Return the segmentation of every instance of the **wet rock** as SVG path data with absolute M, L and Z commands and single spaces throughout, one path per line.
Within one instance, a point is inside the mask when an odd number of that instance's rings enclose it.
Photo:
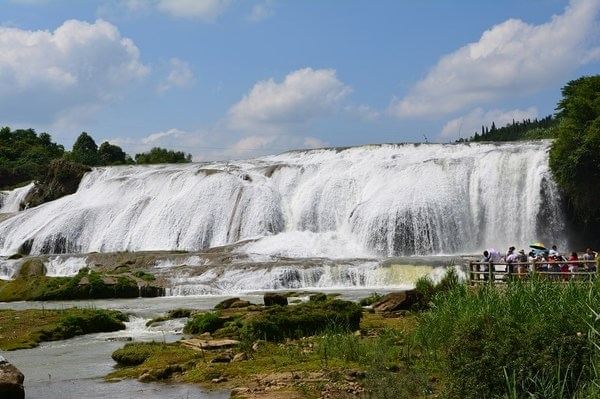
M 265 306 L 271 306 L 276 305 L 287 306 L 288 302 L 287 297 L 281 294 L 277 293 L 265 293 L 263 298 Z
M 0 356 L 0 398 L 7 399 L 24 399 L 25 395 L 23 386 L 24 376 L 16 367 L 9 363 L 4 358 Z
M 165 291 L 164 287 L 162 287 L 151 285 L 143 285 L 139 286 L 139 296 L 142 297 L 158 297 L 165 296 Z
M 112 337 L 106 338 L 106 341 L 111 342 L 129 342 L 133 341 L 133 338 L 128 336 L 123 336 L 125 337 Z
M 45 275 L 45 267 L 43 262 L 39 259 L 31 259 L 25 260 L 22 264 L 17 277 L 25 278 L 35 276 L 41 276 Z
M 390 293 L 386 295 L 380 300 L 374 303 L 372 306 L 376 313 L 377 312 L 386 313 L 391 312 L 395 312 L 403 310 L 408 310 L 414 305 L 418 302 L 418 297 L 416 291 L 412 290 L 397 292 Z
M 222 376 L 221 377 L 215 378 L 210 381 L 213 383 L 219 383 L 226 382 L 227 380 L 227 378 Z
M 241 300 L 240 298 L 234 297 L 235 298 L 230 298 L 223 301 L 216 305 L 215 308 L 220 310 L 224 309 L 237 308 L 242 308 L 250 306 L 251 304 L 250 302 L 245 300 Z
M 230 339 L 210 340 L 206 340 L 191 338 L 192 339 L 182 340 L 181 344 L 191 349 L 198 350 L 219 350 L 228 349 L 237 346 L 239 343 L 239 341 Z
M 156 381 L 156 377 L 151 373 L 150 372 L 146 372 L 144 373 L 137 379 L 141 382 L 151 382 Z
M 237 362 L 247 360 L 248 358 L 247 354 L 244 352 L 240 352 L 242 353 L 238 353 L 233 357 L 232 362 Z

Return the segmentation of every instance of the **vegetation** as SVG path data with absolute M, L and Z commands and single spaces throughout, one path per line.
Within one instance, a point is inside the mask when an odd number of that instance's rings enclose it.
M 153 147 L 149 152 L 136 154 L 135 159 L 136 163 L 141 164 L 149 164 L 172 163 L 184 163 L 191 162 L 191 154 L 187 154 L 187 155 L 183 152 L 164 149 L 165 148 Z
M 255 339 L 263 339 L 267 341 L 280 341 L 286 338 L 296 338 L 313 335 L 334 328 L 346 331 L 353 331 L 358 330 L 362 312 L 361 308 L 358 304 L 336 299 L 325 301 L 312 301 L 292 306 L 276 306 L 270 307 L 245 321 L 242 330 L 242 334 Z
M 32 181 L 40 182 L 38 201 L 32 201 L 31 207 L 45 201 L 49 201 L 75 191 L 71 187 L 77 188 L 83 173 L 93 166 L 101 166 L 133 164 L 134 160 L 118 146 L 104 141 L 99 147 L 92 136 L 83 131 L 77 138 L 70 152 L 66 151 L 64 147 L 52 141 L 52 137 L 47 133 L 37 133 L 32 129 L 18 129 L 13 131 L 8 127 L 0 128 L 0 189 L 10 189 L 27 184 Z M 156 147 L 146 153 L 142 153 L 135 156 L 137 163 L 141 164 L 190 162 L 192 155 Z M 62 185 L 70 187 L 65 190 L 56 189 Z M 47 187 L 54 182 L 51 188 Z
M 213 312 L 204 313 L 198 314 L 191 318 L 186 324 L 184 328 L 184 332 L 190 334 L 199 334 L 207 332 L 212 333 L 221 328 L 224 324 L 226 320 L 219 317 L 217 313 Z
M 118 298 L 136 298 L 140 296 L 154 296 L 160 290 L 149 290 L 145 291 L 141 289 L 135 279 L 127 275 L 105 275 L 83 268 L 75 277 L 47 277 L 39 273 L 23 275 L 23 267 L 20 274 L 16 279 L 9 281 L 0 281 L 0 301 L 6 302 L 28 300 L 35 301 L 83 299 Z
M 558 119 L 550 115 L 538 120 L 537 118 L 533 120 L 529 119 L 525 119 L 521 121 L 513 121 L 503 127 L 497 128 L 493 121 L 491 127 L 481 126 L 481 133 L 475 131 L 474 135 L 467 139 L 460 138 L 457 142 L 471 142 L 494 141 L 498 142 L 507 141 L 542 139 L 554 138 L 556 135 L 556 127 L 558 124 Z
M 564 189 L 577 217 L 588 228 L 597 228 L 600 218 L 600 201 L 594 188 L 600 186 L 600 75 L 583 77 L 568 83 L 562 90 L 563 99 L 558 103 L 557 114 L 560 121 L 557 131 L 557 136 L 550 153 L 550 166 L 555 177 L 560 186 Z
M 34 309 L 18 311 L 14 310 L 0 310 L 0 350 L 12 350 L 30 348 L 37 346 L 39 342 L 61 340 L 88 333 L 115 331 L 125 329 L 123 321 L 127 321 L 127 317 L 120 312 L 116 311 L 97 309 L 89 309 L 72 308 L 61 310 L 40 310 Z
M 173 310 L 168 311 L 166 315 L 153 318 L 146 323 L 146 326 L 151 326 L 155 323 L 157 323 L 173 319 L 180 318 L 186 318 L 191 316 L 192 311 L 189 309 L 182 308 L 178 308 Z

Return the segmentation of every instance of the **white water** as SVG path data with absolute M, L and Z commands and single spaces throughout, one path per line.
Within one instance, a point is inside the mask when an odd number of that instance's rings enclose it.
M 18 212 L 21 203 L 34 186 L 34 182 L 27 185 L 13 190 L 5 191 L 0 191 L 0 213 L 7 213 Z
M 86 267 L 87 263 L 87 258 L 83 257 L 61 257 L 58 256 L 54 257 L 50 257 L 47 262 L 43 263 L 46 269 L 46 275 L 50 277 L 69 277 L 74 276 L 78 273 L 80 269 Z
M 548 167 L 548 141 L 503 144 L 419 145 L 388 145 L 294 152 L 252 160 L 226 163 L 96 168 L 85 176 L 76 193 L 18 214 L 0 223 L 0 255 L 12 255 L 26 240 L 32 240 L 32 254 L 48 253 L 139 250 L 198 250 L 253 238 L 268 237 L 247 246 L 249 252 L 265 255 L 324 256 L 328 257 L 385 256 L 404 254 L 446 254 L 470 252 L 492 245 L 496 247 L 523 246 L 533 239 L 544 239 L 563 244 L 562 216 Z M 537 226 L 557 226 L 543 231 Z M 549 220 L 538 220 L 542 213 Z

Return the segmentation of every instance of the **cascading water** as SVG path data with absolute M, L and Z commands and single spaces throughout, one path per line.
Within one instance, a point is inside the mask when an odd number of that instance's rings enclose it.
M 245 161 L 205 164 L 106 167 L 96 168 L 85 176 L 76 193 L 19 213 L 0 223 L 0 255 L 11 255 L 24 245 L 34 254 L 154 250 L 196 250 L 233 243 L 245 239 L 265 237 L 278 245 L 255 245 L 252 250 L 268 254 L 271 250 L 281 255 L 343 257 L 465 253 L 491 245 L 496 247 L 521 246 L 534 239 L 542 238 L 564 244 L 563 230 L 559 228 L 543 231 L 548 237 L 541 237 L 541 214 L 559 224 L 563 218 L 548 166 L 548 140 L 502 144 L 428 144 L 382 145 L 292 152 Z M 315 236 L 307 240 L 306 232 Z
M 13 190 L 7 191 L 0 191 L 0 213 L 7 213 L 18 212 L 20 209 L 20 205 L 21 203 L 34 186 L 34 182 L 27 185 Z

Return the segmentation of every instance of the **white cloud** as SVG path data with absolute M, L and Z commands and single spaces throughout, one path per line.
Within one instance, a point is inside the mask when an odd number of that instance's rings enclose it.
M 118 97 L 127 85 L 140 79 L 147 75 L 148 69 L 140 60 L 139 51 L 132 40 L 121 36 L 117 28 L 110 23 L 102 20 L 90 23 L 70 19 L 53 31 L 32 31 L 0 26 L 0 119 L 11 122 L 50 123 L 58 121 L 65 124 L 69 118 L 78 118 L 96 109 L 101 105 Z
M 156 4 L 157 9 L 174 17 L 182 18 L 197 19 L 205 21 L 213 21 L 227 9 L 231 3 L 231 0 L 158 0 Z
M 538 117 L 538 111 L 536 107 L 531 107 L 524 110 L 518 109 L 507 111 L 497 109 L 486 111 L 479 107 L 472 110 L 466 115 L 453 119 L 446 123 L 443 127 L 439 137 L 445 140 L 451 139 L 453 140 L 462 137 L 470 137 L 476 132 L 480 132 L 481 126 L 490 126 L 493 121 L 497 127 L 501 127 L 513 121 L 520 121 L 524 119 L 533 119 Z
M 249 20 L 253 22 L 258 22 L 266 19 L 272 16 L 274 12 L 273 9 L 273 0 L 265 0 L 265 1 L 258 3 L 253 6 L 250 14 L 248 17 Z
M 159 92 L 163 92 L 173 88 L 189 88 L 195 83 L 196 79 L 190 65 L 186 62 L 177 58 L 172 58 L 170 61 L 170 72 L 163 82 L 158 85 L 157 89 Z
M 335 69 L 319 69 L 305 68 L 289 73 L 280 84 L 273 79 L 261 81 L 255 84 L 248 94 L 229 110 L 229 121 L 232 128 L 246 131 L 276 134 L 287 132 L 290 128 L 304 125 L 318 117 L 332 112 L 347 95 L 352 90 L 337 78 Z
M 496 100 L 504 97 L 531 93 L 541 89 L 554 82 L 564 80 L 570 72 L 595 58 L 594 52 L 590 55 L 591 40 L 595 37 L 597 16 L 600 5 L 600 0 L 573 0 L 562 15 L 554 16 L 549 22 L 539 25 L 528 24 L 518 19 L 510 19 L 484 32 L 479 41 L 465 46 L 441 58 L 422 80 L 417 83 L 403 99 L 393 99 L 389 109 L 390 113 L 400 117 L 424 117 L 456 112 L 474 104 Z

